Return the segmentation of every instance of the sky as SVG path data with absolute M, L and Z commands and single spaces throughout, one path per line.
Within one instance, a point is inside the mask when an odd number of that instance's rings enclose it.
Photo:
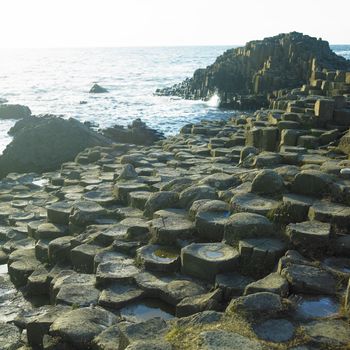
M 283 32 L 298 31 L 309 35 L 323 38 L 333 44 L 350 44 L 350 0 L 294 0 L 290 1 L 280 0 L 101 0 L 0 0 L 1 19 L 0 24 L 0 47 L 10 48 L 83 47 L 146 46 L 218 45 L 241 45 L 250 40 L 260 39 Z

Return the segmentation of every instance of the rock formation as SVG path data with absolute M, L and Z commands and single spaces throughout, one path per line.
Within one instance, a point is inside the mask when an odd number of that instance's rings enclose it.
M 40 173 L 58 168 L 62 162 L 73 160 L 78 153 L 88 147 L 109 145 L 111 141 L 90 129 L 74 119 L 65 120 L 61 118 L 50 116 L 42 117 L 31 117 L 18 122 L 11 131 L 14 136 L 13 140 L 6 148 L 0 158 L 0 176 L 2 177 L 11 172 L 36 172 Z
M 91 88 L 89 92 L 90 93 L 107 93 L 108 91 L 107 89 L 103 87 L 96 83 L 91 87 Z
M 31 115 L 31 110 L 26 106 L 15 104 L 4 104 L 0 103 L 0 119 L 20 119 L 28 117 Z
M 126 128 L 122 126 L 118 125 L 104 129 L 102 132 L 105 136 L 116 142 L 126 143 L 130 143 L 140 145 L 150 145 L 164 138 L 163 134 L 155 130 L 150 128 L 143 122 L 139 119 L 136 119 Z
M 7 263 L 8 275 L 0 272 L 1 300 L 0 344 L 6 349 L 140 349 L 171 350 L 232 349 L 251 350 L 284 349 L 347 349 L 350 343 L 350 168 L 348 131 L 350 124 L 350 72 L 313 68 L 305 84 L 299 88 L 278 90 L 268 95 L 270 107 L 224 121 L 207 121 L 184 126 L 180 133 L 151 145 L 114 144 L 86 149 L 71 161 L 44 175 L 39 186 L 31 174 L 10 174 L 0 181 L 1 194 L 0 213 L 1 218 L 0 263 Z M 28 130 L 35 130 L 38 121 L 22 120 L 11 132 L 28 148 L 39 133 L 33 133 L 25 145 L 23 139 Z M 42 124 L 53 123 L 60 137 L 60 118 L 42 118 Z M 39 144 L 49 145 L 48 138 L 58 142 L 52 130 Z M 46 304 L 38 309 L 28 302 L 36 298 Z M 81 124 L 71 120 L 63 123 L 81 131 Z
M 245 46 L 229 50 L 217 58 L 215 63 L 204 69 L 197 69 L 192 78 L 186 79 L 183 83 L 155 92 L 160 95 L 176 95 L 188 99 L 208 99 L 216 93 L 220 98 L 221 106 L 236 109 L 256 109 L 267 105 L 266 99 L 267 94 L 275 90 L 298 87 L 303 84 L 307 83 L 312 71 L 318 71 L 324 68 L 333 71 L 350 69 L 350 62 L 335 54 L 329 47 L 328 42 L 295 32 L 294 32 L 260 40 L 248 42 Z

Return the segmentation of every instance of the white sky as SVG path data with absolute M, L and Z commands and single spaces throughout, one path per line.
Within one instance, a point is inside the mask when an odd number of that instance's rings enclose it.
M 61 47 L 128 46 L 214 45 L 228 45 L 243 44 L 248 41 L 295 30 L 314 36 L 321 37 L 333 44 L 350 44 L 350 0 L 243 0 L 239 1 L 233 0 L 0 0 L 0 47 Z

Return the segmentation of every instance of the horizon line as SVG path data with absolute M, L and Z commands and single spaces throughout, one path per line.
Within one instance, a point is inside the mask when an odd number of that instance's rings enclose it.
M 91 46 L 90 45 L 84 46 L 46 46 L 48 47 L 42 46 L 20 47 L 13 47 L 9 46 L 1 47 L 0 45 L 0 50 L 12 50 L 10 49 L 16 50 L 27 49 L 68 49 L 102 49 L 125 48 L 163 48 L 196 47 L 233 47 L 231 48 L 244 47 L 246 44 L 184 44 L 182 45 L 121 45 Z M 338 43 L 329 43 L 330 46 L 350 46 L 350 44 Z

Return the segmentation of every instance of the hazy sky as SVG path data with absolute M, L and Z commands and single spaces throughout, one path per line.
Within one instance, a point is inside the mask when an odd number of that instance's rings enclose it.
M 325 39 L 334 44 L 350 44 L 350 0 L 290 0 L 170 0 L 0 0 L 1 19 L 0 24 L 0 47 L 49 47 L 102 46 L 153 46 L 176 45 L 228 45 L 243 44 L 247 41 L 294 30 Z

